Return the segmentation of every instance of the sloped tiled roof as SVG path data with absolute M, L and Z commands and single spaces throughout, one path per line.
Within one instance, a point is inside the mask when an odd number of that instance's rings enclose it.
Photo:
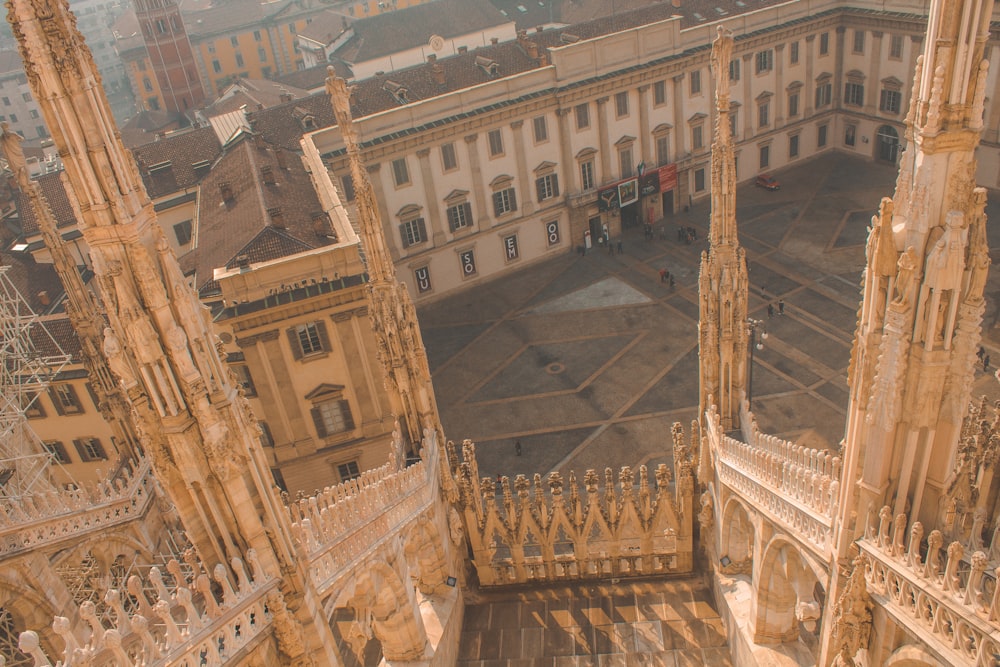
M 309 95 L 308 91 L 277 81 L 254 79 L 238 79 L 225 89 L 217 100 L 204 109 L 204 115 L 211 116 L 232 112 L 245 105 L 250 110 L 269 107 L 283 102 L 282 96 L 290 95 L 293 100 Z
M 316 91 L 324 88 L 327 75 L 327 64 L 321 64 L 313 67 L 288 73 L 275 78 L 276 82 L 295 87 L 308 91 Z M 347 64 L 338 61 L 332 63 L 338 76 L 347 79 L 353 78 L 353 74 Z
M 215 268 L 234 266 L 238 255 L 247 255 L 251 262 L 263 262 L 329 244 L 335 240 L 316 234 L 312 216 L 323 211 L 309 176 L 297 156 L 286 153 L 283 158 L 286 168 L 281 168 L 274 149 L 247 137 L 230 146 L 202 183 L 199 214 L 198 247 L 180 258 L 185 272 L 196 271 L 196 286 L 203 295 L 209 295 L 217 288 L 213 277 Z M 276 182 L 272 186 L 263 182 L 262 169 L 269 166 Z M 223 201 L 221 184 L 228 184 L 233 196 L 229 204 Z M 283 224 L 277 228 L 273 223 L 272 212 L 279 208 Z
M 45 292 L 48 296 L 50 303 L 54 302 L 64 291 L 56 273 L 51 264 L 45 264 L 37 263 L 29 253 L 16 253 L 0 252 L 0 264 L 7 266 L 6 275 L 25 299 L 33 311 L 38 314 L 43 313 L 49 306 L 43 304 L 39 298 L 39 294 Z
M 301 152 L 299 141 L 306 130 L 302 124 L 302 119 L 306 116 L 313 118 L 315 130 L 335 124 L 335 119 L 328 95 L 323 91 L 303 98 L 269 108 L 248 113 L 247 117 L 254 132 L 262 135 L 266 142 L 296 152 Z
M 299 35 L 320 44 L 329 44 L 341 34 L 349 26 L 359 20 L 334 11 L 326 10 L 312 18 L 312 22 L 299 31 Z
M 170 135 L 159 140 L 133 148 L 132 152 L 140 167 L 140 171 L 148 193 L 151 198 L 161 197 L 177 190 L 195 185 L 201 177 L 194 172 L 193 164 L 206 161 L 214 162 L 223 151 L 212 127 L 204 127 Z M 170 162 L 169 166 L 154 170 L 149 168 Z
M 438 0 L 358 20 L 352 24 L 353 37 L 333 54 L 349 63 L 363 62 L 427 44 L 432 34 L 447 38 L 473 33 L 511 22 L 486 0 Z
M 48 203 L 56 221 L 57 228 L 62 228 L 76 224 L 76 219 L 65 189 L 60 178 L 60 172 L 54 172 L 39 177 L 37 181 L 41 188 L 43 196 Z M 26 236 L 38 233 L 39 229 L 37 218 L 26 194 L 18 190 L 15 194 L 21 225 L 22 233 Z
M 30 330 L 31 341 L 36 352 L 43 356 L 54 357 L 64 354 L 70 355 L 72 361 L 78 363 L 82 361 L 80 354 L 81 350 L 80 340 L 67 316 L 46 318 L 35 323 Z

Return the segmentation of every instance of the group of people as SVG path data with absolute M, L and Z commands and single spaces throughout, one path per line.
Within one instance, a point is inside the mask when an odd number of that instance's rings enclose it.
M 683 242 L 687 245 L 689 245 L 698 238 L 696 228 L 688 226 L 679 225 L 677 232 L 677 239 L 679 242 Z
M 985 347 L 980 346 L 977 352 L 977 356 L 979 360 L 983 367 L 983 371 L 988 372 L 990 365 L 990 355 L 986 353 Z
M 783 299 L 779 299 L 777 303 L 777 309 L 778 315 L 784 315 L 784 303 Z M 767 310 L 768 316 L 769 318 L 773 317 L 775 312 L 775 308 L 773 303 L 768 303 Z

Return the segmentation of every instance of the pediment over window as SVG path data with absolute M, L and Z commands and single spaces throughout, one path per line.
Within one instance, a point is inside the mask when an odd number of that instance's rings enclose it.
M 403 218 L 411 218 L 417 216 L 419 216 L 422 209 L 419 205 L 414 204 L 410 204 L 403 207 L 397 212 L 396 217 Z
M 304 399 L 311 401 L 331 397 L 338 397 L 342 395 L 346 386 L 327 383 L 322 383 L 306 394 Z
M 513 177 L 509 175 L 503 174 L 493 179 L 490 183 L 491 188 L 500 188 L 508 186 L 513 182 Z
M 903 82 L 894 76 L 890 76 L 882 80 L 883 87 L 895 90 L 901 90 L 903 86 Z
M 636 138 L 631 136 L 625 135 L 618 140 L 615 144 L 616 147 L 621 147 L 626 146 L 632 144 L 636 141 Z
M 542 161 L 539 165 L 535 167 L 534 172 L 537 175 L 543 175 L 546 173 L 554 171 L 556 164 L 552 162 L 548 161 Z
M 688 120 L 688 124 L 695 124 L 703 121 L 708 117 L 706 113 L 698 112 L 691 116 Z
M 587 147 L 578 152 L 575 157 L 578 160 L 583 160 L 594 156 L 598 151 L 592 147 Z
M 463 201 L 468 198 L 469 192 L 464 190 L 456 189 L 447 195 L 444 199 L 445 202 L 450 205 L 450 204 L 457 203 Z
M 865 75 L 861 71 L 857 70 L 850 70 L 846 75 L 847 79 L 861 81 L 865 80 Z
M 792 81 L 786 88 L 787 91 L 792 92 L 796 91 L 804 87 L 803 82 L 799 81 Z
M 673 129 L 672 125 L 668 123 L 661 123 L 652 130 L 652 134 L 657 135 L 661 134 L 665 134 L 669 132 Z
M 773 96 L 773 92 L 769 91 L 764 91 L 754 99 L 759 103 L 765 102 L 769 100 Z

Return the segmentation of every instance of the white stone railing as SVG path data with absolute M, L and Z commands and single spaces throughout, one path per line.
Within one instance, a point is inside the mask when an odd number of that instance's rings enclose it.
M 741 442 L 724 434 L 718 414 L 712 408 L 707 412 L 708 439 L 716 461 L 719 480 L 767 515 L 771 520 L 799 538 L 819 555 L 824 556 L 831 543 L 833 523 L 837 507 L 841 469 L 840 459 L 824 451 L 805 448 L 785 440 L 762 433 L 758 430 L 752 416 L 744 407 L 741 417 L 747 442 Z
M 381 544 L 394 537 L 435 501 L 439 489 L 438 470 L 440 453 L 435 432 L 426 431 L 423 443 L 422 460 L 399 471 L 392 462 L 363 474 L 358 478 L 324 490 L 313 496 L 295 502 L 287 506 L 295 536 L 310 562 L 310 572 L 321 596 L 366 555 L 371 553 Z
M 117 479 L 102 481 L 90 488 L 68 490 L 26 497 L 16 503 L 6 502 L 0 504 L 0 558 L 12 555 L 44 545 L 130 521 L 144 514 L 152 499 L 155 483 L 148 461 L 141 459 L 129 466 L 123 467 Z
M 109 590 L 104 600 L 115 622 L 105 624 L 93 603 L 84 601 L 79 610 L 81 628 L 72 629 L 66 617 L 56 617 L 51 628 L 63 641 L 63 660 L 56 662 L 57 667 L 196 667 L 235 664 L 262 638 L 271 633 L 273 604 L 281 604 L 277 579 L 266 579 L 251 549 L 246 555 L 252 575 L 240 558 L 233 558 L 232 565 L 236 580 L 221 563 L 215 567 L 211 577 L 196 564 L 195 577 L 188 581 L 175 559 L 166 566 L 175 583 L 169 588 L 157 567 L 149 570 L 150 588 L 158 593 L 155 602 L 146 595 L 146 587 L 138 575 L 129 578 L 127 595 L 136 603 L 136 611 L 130 615 L 125 609 L 122 591 Z M 36 665 L 52 665 L 41 648 L 38 634 L 32 630 L 20 634 L 19 649 L 34 659 Z M 222 592 L 220 599 L 213 592 L 213 586 Z
M 890 508 L 883 507 L 877 529 L 870 521 L 865 537 L 858 541 L 863 561 L 868 592 L 885 611 L 912 636 L 916 636 L 936 653 L 943 664 L 994 667 L 1000 655 L 1000 589 L 997 585 L 1000 569 L 990 571 L 985 553 L 978 551 L 966 562 L 963 545 L 957 541 L 951 543 L 946 550 L 942 548 L 944 539 L 940 530 L 931 531 L 924 541 L 924 527 L 919 521 L 909 525 L 905 513 L 892 518 Z

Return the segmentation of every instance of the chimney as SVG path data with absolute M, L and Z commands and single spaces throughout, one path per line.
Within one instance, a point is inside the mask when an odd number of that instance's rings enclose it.
M 680 8 L 682 3 L 681 4 L 681 0 L 671 0 L 671 3 L 674 8 Z
M 236 261 L 239 268 L 241 272 L 249 271 L 250 267 L 250 260 L 249 256 L 245 254 L 241 254 L 236 257 Z
M 231 185 L 228 181 L 221 181 L 219 184 L 220 192 L 222 199 L 225 204 L 229 204 L 233 202 L 235 198 Z
M 37 293 L 37 298 L 40 304 L 44 306 L 50 306 L 50 299 L 49 295 L 47 291 L 44 290 Z
M 268 164 L 261 167 L 261 176 L 264 184 L 269 185 L 275 185 L 276 182 L 272 166 Z
M 316 211 L 311 214 L 312 220 L 312 226 L 316 236 L 323 237 L 334 236 L 329 224 L 328 217 L 322 212 Z
M 438 64 L 433 64 L 432 71 L 435 83 L 441 86 L 446 85 L 445 71 L 442 65 Z
M 547 53 L 541 53 L 538 58 L 538 63 L 539 67 L 545 67 L 549 65 L 549 58 Z
M 279 100 L 283 103 L 292 101 L 293 98 L 290 92 L 285 91 L 281 91 L 279 95 Z
M 263 138 L 262 134 L 253 134 L 253 141 L 255 146 L 258 150 L 262 150 L 266 149 L 266 145 Z
M 280 229 L 286 229 L 285 221 L 284 221 L 281 207 L 268 208 L 268 214 L 271 220 L 271 226 Z
M 461 54 L 467 53 L 469 47 L 465 46 L 459 46 L 458 49 L 458 53 Z
M 431 53 L 427 57 L 427 62 L 432 63 L 436 62 L 437 58 L 436 54 Z
M 540 34 L 540 33 L 544 32 L 544 26 L 540 25 L 538 26 L 536 26 L 536 32 Z
M 534 59 L 538 59 L 538 46 L 536 42 L 530 41 L 525 40 L 523 44 L 527 53 L 530 58 Z
M 279 146 L 274 146 L 274 153 L 275 159 L 279 168 L 283 170 L 288 170 L 284 150 Z
M 491 41 L 491 45 L 495 46 L 498 45 L 499 41 L 498 37 L 492 37 L 490 41 Z

